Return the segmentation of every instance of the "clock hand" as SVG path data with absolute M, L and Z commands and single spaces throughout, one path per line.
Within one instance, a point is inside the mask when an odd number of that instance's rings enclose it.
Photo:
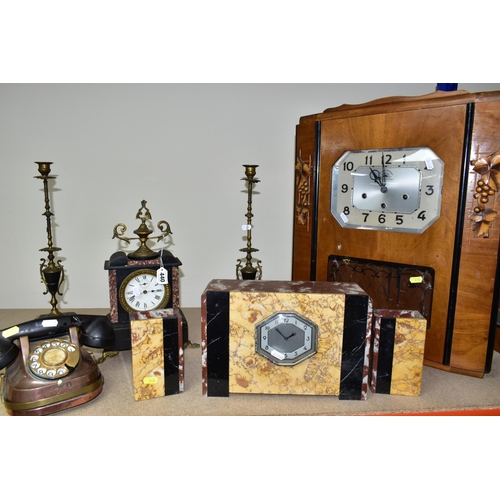
M 137 295 L 137 293 L 136 292 L 136 297 L 140 296 L 138 295 L 139 294 L 143 294 L 154 293 L 158 293 L 162 291 L 161 287 L 160 289 L 143 289 L 142 292 L 140 290 Z
M 370 178 L 380 186 L 382 187 L 382 184 L 380 172 L 379 172 L 371 167 L 369 167 L 370 169 Z
M 383 193 L 387 192 L 386 181 L 387 176 L 384 158 L 384 155 L 382 155 L 382 171 L 381 182 L 380 187 L 381 185 L 381 192 Z
M 276 328 L 276 330 L 286 341 L 286 338 L 278 328 Z
M 296 335 L 296 332 L 291 333 L 289 336 L 285 336 L 282 332 L 281 333 L 277 327 L 276 330 L 285 340 L 287 340 L 292 337 Z

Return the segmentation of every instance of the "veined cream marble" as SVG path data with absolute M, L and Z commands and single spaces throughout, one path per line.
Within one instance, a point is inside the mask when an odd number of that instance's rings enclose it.
M 373 360 L 371 387 L 372 392 L 380 392 L 395 395 L 418 396 L 421 390 L 425 342 L 427 329 L 427 321 L 418 311 L 408 310 L 376 309 L 374 313 L 374 329 Z M 380 365 L 384 361 L 389 361 L 387 349 L 381 350 L 382 322 L 386 320 L 395 320 L 391 370 L 389 374 L 384 371 L 383 377 L 390 375 L 390 383 L 381 390 L 377 383 Z M 383 355 L 385 360 L 380 359 Z
M 338 395 L 340 390 L 341 356 L 344 320 L 345 294 L 270 293 L 233 291 L 230 296 L 230 326 L 229 393 L 325 395 Z M 319 329 L 318 344 L 318 353 L 295 366 L 277 366 L 255 352 L 255 324 L 278 311 L 294 311 L 317 323 Z
M 427 322 L 418 312 L 414 317 L 405 317 L 397 318 L 395 335 L 392 373 L 391 384 L 391 394 L 415 396 L 420 395 Z
M 137 401 L 146 400 L 165 396 L 164 369 L 163 328 L 163 318 L 148 318 L 150 319 L 131 320 L 132 366 L 134 394 L 134 399 Z

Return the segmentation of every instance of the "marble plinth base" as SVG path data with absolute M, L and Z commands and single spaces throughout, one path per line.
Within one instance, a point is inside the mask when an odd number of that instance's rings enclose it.
M 427 321 L 418 311 L 412 311 L 380 309 L 374 309 L 374 333 L 370 387 L 371 392 L 395 395 L 416 396 L 420 395 Z
M 183 392 L 184 384 L 184 372 L 182 326 L 182 317 L 177 309 L 165 309 L 141 313 L 130 313 L 132 365 L 134 400 L 139 401 L 166 396 Z
M 202 296 L 202 394 L 209 396 L 227 396 L 231 393 L 250 394 L 338 395 L 340 399 L 367 399 L 372 316 L 371 298 L 357 285 L 346 283 L 234 280 L 214 280 L 209 283 Z M 317 353 L 294 366 L 278 366 L 257 353 L 255 349 L 255 325 L 278 311 L 294 311 L 317 324 L 319 331 Z

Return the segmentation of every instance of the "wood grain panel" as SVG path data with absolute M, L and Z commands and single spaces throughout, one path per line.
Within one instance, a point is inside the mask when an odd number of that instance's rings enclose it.
M 493 222 L 487 234 L 479 237 L 474 233 L 469 216 L 473 208 L 477 175 L 471 171 L 470 161 L 500 148 L 500 92 L 473 94 L 461 91 L 449 93 L 438 92 L 427 96 L 404 98 L 388 98 L 361 105 L 344 105 L 319 114 L 301 118 L 297 130 L 297 158 L 307 159 L 309 167 L 309 204 L 306 218 L 300 219 L 296 193 L 294 233 L 293 279 L 308 280 L 328 280 L 328 255 L 341 255 L 355 258 L 387 261 L 418 266 L 432 267 L 435 271 L 432 324 L 426 334 L 425 363 L 447 370 L 480 377 L 488 369 L 495 333 L 492 315 L 498 304 L 497 268 L 500 219 Z M 347 150 L 413 147 L 428 146 L 445 162 L 441 217 L 422 234 L 397 233 L 341 228 L 330 213 L 332 165 Z M 490 204 L 492 209 L 499 210 L 496 194 Z M 378 300 L 374 297 L 374 308 Z

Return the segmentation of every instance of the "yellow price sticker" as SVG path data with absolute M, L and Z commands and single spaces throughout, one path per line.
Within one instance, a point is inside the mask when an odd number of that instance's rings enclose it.
M 2 331 L 1 334 L 1 336 L 5 338 L 9 338 L 11 336 L 18 334 L 20 330 L 18 326 L 17 325 L 12 327 L 11 327 Z
M 410 277 L 409 279 L 410 283 L 415 284 L 421 283 L 423 282 L 423 278 L 419 276 L 417 277 Z
M 148 384 L 148 385 L 152 384 L 156 384 L 158 381 L 158 377 L 152 376 L 146 376 L 143 380 L 144 384 Z

